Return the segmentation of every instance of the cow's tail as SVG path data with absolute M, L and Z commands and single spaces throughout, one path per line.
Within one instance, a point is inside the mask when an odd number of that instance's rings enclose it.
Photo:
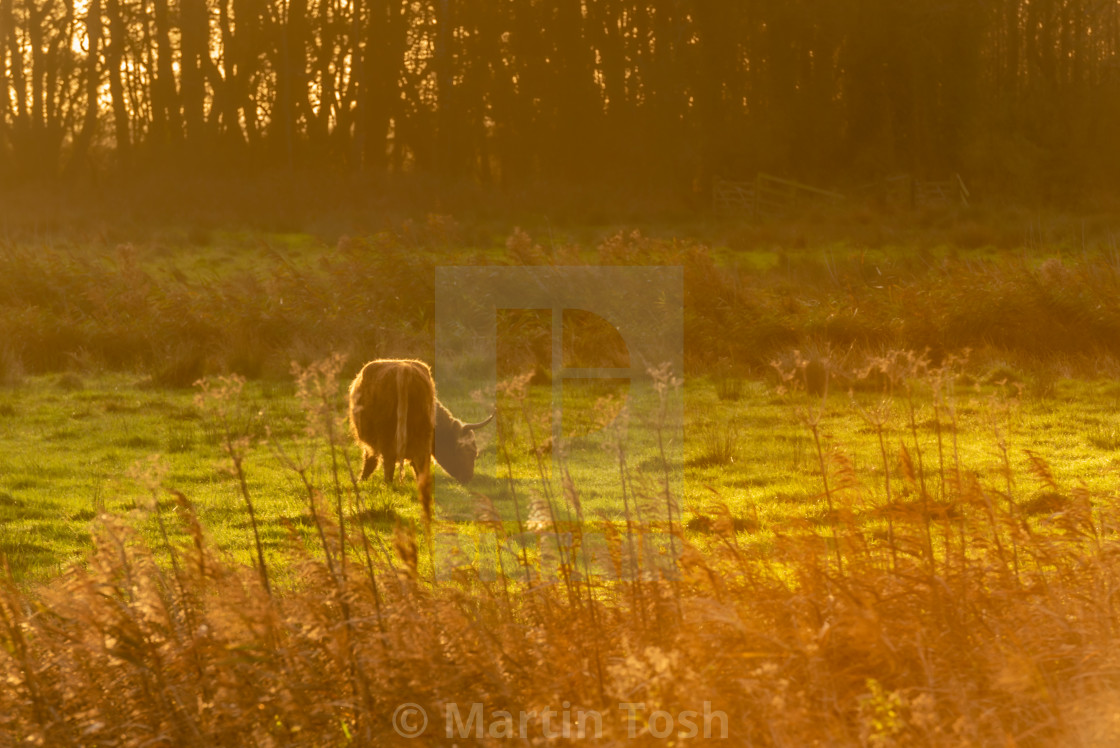
M 408 389 L 410 370 L 407 366 L 399 366 L 396 371 L 397 398 L 395 440 L 395 452 L 398 460 L 404 458 L 407 444 L 407 426 L 409 402 Z
M 363 395 L 364 371 L 351 383 L 348 393 L 349 403 L 349 423 L 353 434 L 357 439 L 362 440 L 363 432 L 359 425 L 363 408 Z

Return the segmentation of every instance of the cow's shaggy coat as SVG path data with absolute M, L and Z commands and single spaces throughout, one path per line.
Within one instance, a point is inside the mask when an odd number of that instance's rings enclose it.
M 381 462 L 386 483 L 392 484 L 397 463 L 408 459 L 415 471 L 419 496 L 426 516 L 431 517 L 432 486 L 431 463 L 433 457 L 451 476 L 464 483 L 472 479 L 478 451 L 472 431 L 490 421 L 492 417 L 478 423 L 466 424 L 456 418 L 438 401 L 430 369 L 423 361 L 383 359 L 367 363 L 351 384 L 349 392 L 350 422 L 364 455 L 362 479 L 368 478 Z

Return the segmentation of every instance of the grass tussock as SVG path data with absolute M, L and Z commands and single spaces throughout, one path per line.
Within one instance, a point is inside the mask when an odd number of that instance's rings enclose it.
M 700 445 L 700 453 L 690 460 L 690 466 L 701 468 L 717 466 L 731 466 L 740 456 L 740 442 L 741 438 L 740 427 L 734 423 L 729 422 L 722 424 L 707 424 L 700 429 L 696 437 Z
M 683 527 L 670 511 L 668 525 L 628 518 L 625 524 L 595 518 L 559 527 L 553 503 L 567 499 L 579 509 L 580 488 L 565 478 L 562 497 L 534 496 L 517 537 L 573 538 L 551 576 L 528 551 L 465 564 L 432 581 L 432 537 L 482 526 L 502 537 L 513 532 L 484 495 L 474 523 L 413 528 L 399 523 L 390 539 L 373 533 L 358 519 L 372 512 L 346 458 L 333 401 L 339 358 L 297 372 L 298 393 L 307 415 L 308 452 L 283 452 L 316 533 L 293 536 L 283 557 L 254 550 L 250 567 L 216 552 L 190 500 L 170 484 L 156 461 L 140 469 L 152 496 L 143 504 L 146 521 L 158 523 L 160 541 L 146 543 L 127 521 L 102 516 L 88 563 L 39 588 L 0 587 L 0 741 L 52 745 L 240 745 L 250 736 L 261 745 L 409 744 L 394 731 L 393 716 L 402 704 L 419 705 L 430 717 L 425 739 L 505 744 L 501 712 L 534 712 L 525 725 L 529 739 L 548 738 L 543 708 L 600 713 L 589 737 L 597 746 L 657 743 L 665 723 L 653 713 L 723 712 L 730 745 L 1108 745 L 1120 740 L 1114 709 L 1119 692 L 1114 598 L 1120 586 L 1118 497 L 1060 483 L 1044 457 L 1029 451 L 1026 471 L 1013 472 L 997 428 L 993 448 L 1003 467 L 994 473 L 961 463 L 953 446 L 958 424 L 947 371 L 914 354 L 893 354 L 873 362 L 884 387 L 883 405 L 864 407 L 866 422 L 882 436 L 883 484 L 869 485 L 825 430 L 827 401 L 798 387 L 799 371 L 777 366 L 791 410 L 811 438 L 820 484 L 820 511 L 812 520 L 769 527 L 766 543 L 749 542 L 743 533 L 760 529 L 718 503 Z M 238 408 L 239 381 L 229 378 L 210 381 L 202 393 L 255 533 L 252 496 L 242 472 L 249 428 Z M 917 438 L 916 390 L 932 390 L 939 449 Z M 466 714 L 475 703 L 483 705 L 482 732 L 446 734 L 449 704 Z M 599 567 L 586 563 L 593 536 L 606 547 Z M 1045 501 L 1023 501 L 1023 485 L 1034 485 Z M 663 543 L 641 550 L 659 530 Z M 636 716 L 619 704 L 641 704 Z

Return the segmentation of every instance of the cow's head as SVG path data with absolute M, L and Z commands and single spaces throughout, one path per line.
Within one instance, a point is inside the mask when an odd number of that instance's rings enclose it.
M 437 402 L 437 409 L 433 448 L 433 457 L 444 470 L 461 483 L 467 483 L 473 478 L 475 462 L 478 454 L 478 448 L 475 441 L 474 430 L 486 425 L 493 419 L 493 415 L 477 423 L 464 423 L 455 418 L 451 414 L 442 404 Z

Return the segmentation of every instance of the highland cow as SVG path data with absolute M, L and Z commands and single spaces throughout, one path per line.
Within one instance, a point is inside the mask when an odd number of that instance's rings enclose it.
M 429 366 L 421 361 L 384 359 L 367 363 L 351 384 L 349 391 L 350 422 L 364 455 L 362 479 L 368 478 L 381 461 L 387 485 L 392 483 L 397 463 L 409 460 L 416 476 L 419 496 L 426 516 L 431 517 L 432 484 L 431 465 L 432 457 L 449 474 L 463 484 L 472 480 L 478 451 L 473 431 L 492 421 L 493 415 L 478 423 L 464 423 L 456 418 L 438 401 Z

